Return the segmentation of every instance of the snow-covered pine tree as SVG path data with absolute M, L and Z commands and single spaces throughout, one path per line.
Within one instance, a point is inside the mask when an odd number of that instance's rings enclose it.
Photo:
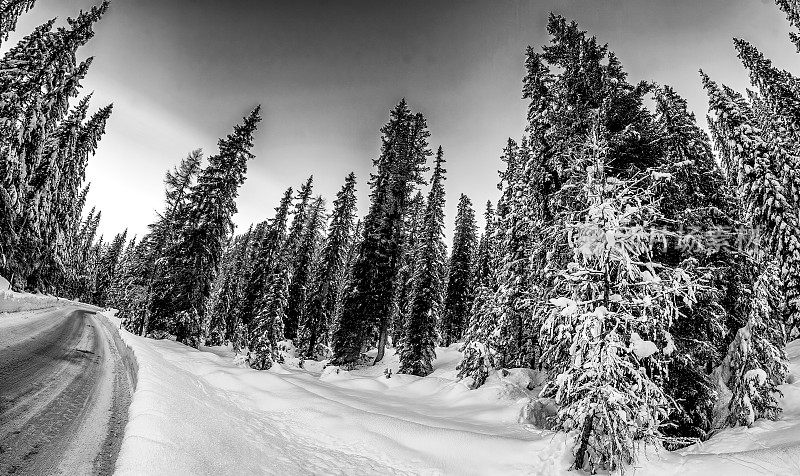
M 796 0 L 776 0 L 776 3 L 782 11 L 786 14 L 787 18 L 791 25 L 796 29 L 800 28 L 800 6 Z M 800 36 L 794 32 L 790 32 L 789 37 L 796 47 L 798 52 L 800 52 Z
M 319 257 L 319 249 L 325 231 L 326 219 L 325 201 L 321 196 L 317 196 L 309 203 L 306 221 L 301 238 L 300 245 L 295 254 L 292 255 L 298 274 L 295 275 L 298 279 L 292 281 L 288 290 L 290 298 L 289 302 L 295 302 L 299 305 L 298 328 L 293 339 L 296 347 L 301 349 L 308 348 L 308 333 L 306 328 L 307 320 L 306 311 L 312 284 L 312 279 L 316 271 L 317 261 Z
M 180 230 L 174 244 L 165 251 L 163 272 L 157 281 L 155 296 L 152 302 L 153 313 L 171 324 L 179 341 L 199 346 L 207 302 L 217 272 L 224 247 L 233 229 L 232 217 L 236 210 L 235 200 L 240 186 L 244 183 L 248 160 L 252 157 L 253 135 L 260 120 L 260 107 L 256 107 L 240 124 L 235 126 L 233 133 L 218 141 L 219 153 L 208 159 L 208 164 L 202 171 L 187 198 L 187 225 Z
M 532 159 L 526 138 L 519 147 L 513 140 L 509 139 L 503 158 L 508 167 L 501 177 L 502 194 L 498 204 L 497 291 L 491 299 L 496 327 L 489 339 L 489 345 L 492 349 L 495 368 L 510 367 L 532 367 L 535 361 L 534 349 L 535 333 L 539 326 L 532 321 L 534 314 L 530 311 L 531 295 L 531 262 L 530 258 L 532 231 L 530 197 L 533 186 L 529 180 L 529 163 Z
M 545 359 L 556 377 L 546 383 L 541 396 L 553 398 L 560 408 L 554 422 L 559 429 L 576 432 L 574 468 L 595 472 L 599 469 L 617 471 L 635 460 L 637 443 L 654 444 L 664 439 L 659 429 L 672 404 L 659 383 L 667 376 L 667 363 L 675 348 L 669 330 L 673 322 L 681 318 L 680 308 L 683 304 L 691 306 L 701 285 L 695 260 L 689 260 L 676 267 L 653 261 L 649 230 L 660 219 L 648 173 L 621 180 L 606 174 L 608 158 L 607 134 L 599 120 L 589 137 L 584 160 L 575 162 L 571 180 L 556 194 L 569 196 L 567 202 L 586 204 L 560 213 L 544 233 L 561 236 L 557 241 L 571 243 L 573 255 L 569 263 L 555 274 L 550 311 L 542 326 Z
M 721 363 L 731 333 L 746 316 L 737 316 L 739 306 L 730 306 L 725 297 L 741 294 L 739 263 L 746 262 L 728 242 L 700 242 L 698 246 L 682 246 L 682 239 L 691 233 L 697 237 L 713 237 L 717 235 L 724 240 L 733 239 L 729 235 L 736 223 L 735 203 L 715 158 L 707 135 L 696 123 L 694 115 L 688 112 L 686 101 L 667 85 L 655 89 L 656 111 L 655 118 L 663 148 L 663 164 L 651 172 L 665 179 L 656 181 L 653 192 L 659 199 L 659 209 L 665 220 L 659 225 L 664 232 L 675 234 L 654 251 L 654 259 L 674 267 L 688 259 L 696 259 L 699 266 L 710 268 L 710 278 L 705 291 L 697 295 L 694 306 L 681 306 L 682 318 L 674 323 L 670 330 L 676 349 L 669 363 L 669 373 L 663 388 L 677 404 L 664 429 L 666 435 L 705 439 L 709 437 L 713 424 L 713 413 L 718 396 L 710 370 Z
M 106 307 L 108 303 L 109 294 L 118 277 L 120 271 L 119 266 L 123 251 L 126 244 L 127 234 L 127 228 L 124 232 L 117 234 L 111 242 L 104 249 L 97 266 L 96 278 L 92 302 L 101 307 Z
M 255 229 L 250 248 L 247 252 L 247 261 L 240 271 L 238 298 L 235 311 L 237 324 L 235 328 L 241 326 L 242 330 L 239 334 L 240 339 L 234 339 L 234 346 L 241 348 L 251 346 L 250 337 L 258 324 L 257 316 L 260 312 L 269 289 L 268 284 L 271 275 L 282 262 L 280 258 L 286 245 L 287 233 L 286 228 L 293 190 L 290 186 L 285 192 L 275 211 L 275 215 L 269 224 L 259 224 Z
M 477 242 L 475 215 L 468 195 L 460 194 L 456 217 L 452 251 L 449 261 L 449 276 L 447 284 L 440 327 L 441 345 L 447 346 L 461 339 L 467 324 L 474 297 L 475 287 L 473 281 L 473 259 Z
M 24 13 L 30 10 L 34 6 L 35 0 L 2 0 L 0 3 L 0 47 L 8 38 L 9 33 L 15 30 L 18 18 Z
M 164 253 L 173 246 L 187 218 L 188 195 L 200 172 L 203 155 L 201 149 L 196 149 L 183 158 L 178 165 L 165 173 L 164 181 L 165 191 L 165 204 L 162 212 L 158 214 L 155 221 L 148 226 L 148 233 L 143 237 L 137 250 L 138 274 L 136 285 L 143 288 L 137 295 L 144 298 L 143 303 L 132 303 L 131 315 L 126 316 L 128 309 L 120 309 L 121 316 L 130 319 L 136 319 L 140 327 L 133 331 L 145 335 L 153 328 L 163 329 L 163 323 L 151 322 L 151 301 L 154 296 L 154 282 L 163 273 Z M 132 313 L 144 309 L 141 316 Z
M 306 251 L 306 255 L 301 257 L 302 249 L 306 244 L 303 239 L 308 219 L 313 183 L 313 176 L 310 176 L 300 189 L 292 215 L 292 220 L 289 230 L 287 246 L 294 258 L 286 263 L 290 265 L 289 275 L 290 279 L 284 329 L 286 339 L 296 338 L 304 303 L 306 287 L 308 284 L 311 261 L 311 257 Z
M 363 220 L 358 219 L 347 241 L 344 262 L 338 281 L 338 287 L 336 291 L 337 298 L 329 335 L 332 336 L 339 327 L 341 319 L 342 306 L 345 290 L 350 286 L 352 275 L 352 270 L 356 259 L 359 253 L 359 248 L 363 238 Z
M 497 284 L 497 259 L 496 214 L 491 201 L 487 201 L 484 217 L 485 225 L 476 254 L 474 275 L 475 297 L 470 312 L 469 321 L 461 351 L 464 356 L 458 367 L 459 371 L 458 378 L 471 378 L 473 389 L 483 385 L 490 371 L 493 367 L 490 349 L 488 345 L 489 337 L 494 330 L 493 315 L 490 308 Z
M 4 98 L 0 105 L 0 159 L 2 174 L 0 180 L 0 273 L 8 278 L 16 288 L 54 292 L 64 281 L 65 270 L 63 260 L 68 252 L 65 247 L 76 227 L 77 220 L 74 210 L 81 192 L 86 157 L 95 150 L 111 110 L 110 106 L 99 110 L 88 122 L 84 123 L 88 99 L 81 100 L 71 112 L 68 101 L 79 94 L 80 82 L 88 71 L 91 59 L 78 63 L 76 51 L 92 38 L 94 25 L 108 8 L 108 2 L 104 3 L 68 21 L 68 27 L 55 28 L 52 20 L 37 28 L 6 53 L 0 61 L 0 94 Z M 18 14 L 30 7 L 32 2 L 4 2 L 2 7 L 9 17 L 2 16 L 1 38 L 14 26 Z
M 208 329 L 203 331 L 207 337 L 207 345 L 221 345 L 233 335 L 235 308 L 238 295 L 240 271 L 248 249 L 253 230 L 252 225 L 248 231 L 235 237 L 227 248 L 222 260 L 220 271 L 215 282 L 208 306 Z
M 766 290 L 775 290 L 769 284 L 775 278 L 769 276 L 771 270 L 782 274 L 785 264 L 775 252 L 776 241 L 786 235 L 775 235 L 773 226 L 791 228 L 791 220 L 787 224 L 783 218 L 791 206 L 776 177 L 785 170 L 780 152 L 773 156 L 775 144 L 770 142 L 769 135 L 757 122 L 757 116 L 742 96 L 725 86 L 720 87 L 706 75 L 702 74 L 703 84 L 709 98 L 709 108 L 714 117 L 709 122 L 730 183 L 736 187 L 740 213 L 739 220 L 751 229 L 766 232 L 766 236 L 756 236 L 755 245 L 744 250 L 743 257 L 748 262 L 742 268 L 754 275 L 754 279 L 744 281 L 752 287 L 749 299 L 742 299 L 744 308 L 748 310 L 741 328 L 737 333 L 730 347 L 720 370 L 721 383 L 732 392 L 728 406 L 729 416 L 725 421 L 729 424 L 749 424 L 760 418 L 776 418 L 780 410 L 772 396 L 785 378 L 785 366 L 775 364 L 784 360 L 782 347 L 785 342 L 784 321 L 780 314 L 787 301 L 783 298 L 783 306 L 769 306 L 770 297 Z M 755 407 L 746 405 L 759 393 L 759 405 Z M 749 370 L 758 370 L 759 379 L 752 379 Z M 762 371 L 766 378 L 760 378 Z
M 420 182 L 426 160 L 430 153 L 427 140 L 430 134 L 424 116 L 420 113 L 413 114 L 404 99 L 391 112 L 390 121 L 381 129 L 382 137 L 381 155 L 374 161 L 378 172 L 371 177 L 370 209 L 364 220 L 364 235 L 344 293 L 340 321 L 333 340 L 334 364 L 351 366 L 357 363 L 365 346 L 377 339 L 379 351 L 375 361 L 382 359 L 386 343 L 400 252 L 400 244 L 403 219 L 414 185 Z
M 419 190 L 410 203 L 404 221 L 400 263 L 396 280 L 394 296 L 395 302 L 393 307 L 392 328 L 392 343 L 396 348 L 402 339 L 409 311 L 412 290 L 416 251 L 419 237 L 424 219 L 425 207 L 425 199 Z
M 762 203 L 750 201 L 746 203 L 749 218 L 754 226 L 762 230 L 763 243 L 776 257 L 786 303 L 786 326 L 800 328 L 800 145 L 800 94 L 795 86 L 800 80 L 784 70 L 779 70 L 752 45 L 736 38 L 734 42 L 740 59 L 749 72 L 752 85 L 758 88 L 758 100 L 753 102 L 757 115 L 757 124 L 751 124 L 759 129 L 764 139 L 768 161 L 756 160 L 753 173 L 754 182 L 752 188 L 775 189 L 771 192 L 761 192 L 762 196 L 772 194 L 772 201 L 768 198 Z
M 313 277 L 309 299 L 305 311 L 305 320 L 306 346 L 304 350 L 305 355 L 310 358 L 318 358 L 326 353 L 321 350 L 329 346 L 329 332 L 335 316 L 338 293 L 346 263 L 346 252 L 352 231 L 356 208 L 355 186 L 356 182 L 355 174 L 351 172 L 347 177 L 333 204 L 333 209 L 328 233 L 324 243 L 319 264 Z
M 399 373 L 405 373 L 421 376 L 427 376 L 433 371 L 432 363 L 435 358 L 435 347 L 438 340 L 437 325 L 440 321 L 445 269 L 446 252 L 443 240 L 445 193 L 443 182 L 445 178 L 443 151 L 441 145 L 437 151 L 430 189 L 426 202 L 424 218 L 417 241 L 409 311 L 399 349 L 400 363 Z
M 779 290 L 781 286 L 778 267 L 774 264 L 767 267 L 755 280 L 746 323 L 737 332 L 719 369 L 720 378 L 727 386 L 730 392 L 725 423 L 731 426 L 752 425 L 756 419 L 763 418 L 777 420 L 781 411 L 776 396 L 781 394 L 777 388 L 783 381 L 783 377 L 787 371 L 782 345 L 784 340 L 782 326 L 779 320 L 780 298 L 781 294 Z

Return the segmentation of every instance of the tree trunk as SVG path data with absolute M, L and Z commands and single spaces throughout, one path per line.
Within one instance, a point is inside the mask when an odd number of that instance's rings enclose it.
M 587 450 L 589 439 L 593 426 L 594 411 L 588 417 L 582 428 L 580 439 L 580 443 L 576 452 L 573 469 L 581 470 L 584 468 L 586 452 Z
M 387 343 L 388 331 L 388 319 L 383 319 L 381 323 L 380 333 L 377 350 L 377 354 L 373 365 L 377 364 L 379 362 L 383 359 L 385 352 L 385 348 Z

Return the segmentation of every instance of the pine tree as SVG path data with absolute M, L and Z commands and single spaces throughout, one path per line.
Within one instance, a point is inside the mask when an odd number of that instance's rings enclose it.
M 782 306 L 769 306 L 769 269 L 777 271 L 781 279 L 792 259 L 781 261 L 782 243 L 793 240 L 782 231 L 792 229 L 791 205 L 775 176 L 783 173 L 785 157 L 778 146 L 770 140 L 770 132 L 758 126 L 755 113 L 742 96 L 725 86 L 721 87 L 702 74 L 703 84 L 709 96 L 709 109 L 716 117 L 709 120 L 731 184 L 736 187 L 741 219 L 752 230 L 763 229 L 767 236 L 757 237 L 756 248 L 746 249 L 744 257 L 756 278 L 745 282 L 752 287 L 751 298 L 742 306 L 748 310 L 746 320 L 737 332 L 733 342 L 741 345 L 731 344 L 721 370 L 721 378 L 726 386 L 733 394 L 729 403 L 727 424 L 750 424 L 757 418 L 777 418 L 779 409 L 772 395 L 784 380 L 785 372 L 782 350 L 785 334 L 779 314 Z M 760 396 L 756 407 L 747 404 L 757 392 Z M 758 371 L 759 378 L 754 380 L 746 373 L 751 370 Z M 784 280 L 784 289 L 790 289 L 791 280 Z M 773 259 L 780 262 L 782 266 L 770 263 Z
M 382 144 L 380 157 L 374 162 L 378 172 L 371 178 L 371 200 L 369 212 L 364 220 L 364 238 L 358 249 L 359 253 L 353 265 L 351 278 L 344 293 L 341 318 L 333 340 L 334 364 L 351 366 L 356 364 L 365 346 L 377 339 L 378 347 L 377 361 L 382 360 L 388 335 L 389 321 L 400 254 L 400 243 L 403 219 L 413 186 L 420 181 L 426 159 L 430 154 L 427 141 L 429 134 L 424 116 L 419 113 L 413 114 L 403 99 L 391 113 L 390 121 L 382 128 Z
M 117 234 L 114 238 L 104 250 L 97 267 L 97 273 L 92 302 L 101 307 L 107 306 L 109 302 L 109 296 L 112 287 L 116 281 L 120 271 L 119 266 L 123 251 L 126 244 L 127 232 L 127 228 L 123 233 Z
M 296 337 L 305 301 L 306 289 L 310 277 L 309 273 L 312 259 L 310 244 L 304 240 L 310 213 L 309 208 L 312 190 L 313 176 L 311 176 L 301 188 L 293 213 L 292 223 L 289 230 L 287 246 L 294 258 L 291 262 L 289 291 L 284 331 L 287 339 L 295 339 Z
M 156 295 L 152 303 L 153 313 L 164 321 L 173 323 L 175 334 L 181 342 L 199 346 L 206 308 L 212 285 L 218 271 L 224 246 L 233 230 L 232 216 L 236 211 L 235 199 L 239 188 L 245 179 L 248 159 L 252 158 L 253 134 L 260 119 L 260 107 L 256 107 L 231 134 L 218 142 L 219 154 L 208 158 L 208 164 L 202 171 L 187 198 L 186 225 L 180 230 L 173 246 L 165 251 L 165 267 L 157 280 Z
M 15 30 L 18 18 L 24 13 L 33 8 L 35 0 L 2 0 L 0 3 L 0 47 L 4 41 L 7 40 L 9 33 Z
M 305 312 L 305 329 L 307 343 L 304 352 L 310 358 L 317 358 L 324 354 L 317 348 L 329 346 L 329 332 L 335 316 L 337 300 L 345 266 L 347 246 L 352 231 L 356 208 L 355 186 L 356 182 L 355 174 L 351 172 L 346 178 L 345 182 L 333 203 L 333 210 L 329 230 L 322 249 L 320 262 L 316 269 L 311 288 L 311 292 Z
M 269 369 L 279 357 L 277 346 L 284 338 L 284 324 L 289 282 L 289 262 L 291 255 L 286 228 L 289 206 L 293 195 L 290 187 L 284 195 L 257 252 L 255 266 L 261 271 L 257 274 L 263 281 L 263 290 L 253 298 L 254 315 L 243 323 L 247 330 L 247 345 L 250 350 L 248 357 L 251 367 L 263 370 Z
M 67 291 L 56 287 L 71 287 L 66 282 L 71 272 L 63 266 L 82 212 L 76 207 L 85 203 L 80 199 L 87 156 L 94 152 L 111 111 L 111 106 L 102 108 L 85 122 L 89 98 L 84 98 L 70 111 L 69 100 L 79 94 L 80 82 L 88 72 L 91 59 L 78 63 L 75 52 L 93 37 L 93 25 L 109 7 L 106 1 L 73 19 L 68 19 L 68 27 L 53 29 L 54 21 L 48 21 L 7 51 L 0 62 L 0 119 L 0 196 L 0 273 L 8 277 L 15 288 L 48 291 Z M 0 7 L 0 41 L 15 26 L 17 16 L 32 6 L 33 2 L 4 2 Z
M 664 430 L 666 435 L 707 439 L 713 427 L 714 408 L 717 403 L 717 391 L 711 370 L 720 364 L 733 330 L 737 329 L 745 316 L 739 315 L 739 306 L 732 305 L 727 297 L 741 294 L 742 263 L 746 261 L 739 251 L 722 242 L 699 243 L 697 247 L 682 246 L 680 239 L 670 238 L 654 251 L 654 258 L 675 267 L 687 259 L 695 259 L 699 266 L 710 269 L 710 278 L 705 291 L 697 295 L 695 305 L 681 307 L 682 316 L 670 329 L 676 348 L 669 365 L 669 373 L 664 385 L 665 391 L 677 404 Z M 656 89 L 656 121 L 664 150 L 664 164 L 652 172 L 665 178 L 655 183 L 655 192 L 659 198 L 659 208 L 666 221 L 660 226 L 677 237 L 688 234 L 713 237 L 737 226 L 735 202 L 721 170 L 717 165 L 708 136 L 696 123 L 694 115 L 688 112 L 686 101 L 667 85 Z
M 457 209 L 452 253 L 450 257 L 449 273 L 444 304 L 444 311 L 440 328 L 440 332 L 443 347 L 461 339 L 468 321 L 470 311 L 474 297 L 473 270 L 473 259 L 477 242 L 475 216 L 470 199 L 466 195 L 461 194 Z
M 526 138 L 519 146 L 510 138 L 502 159 L 508 164 L 499 186 L 503 192 L 498 204 L 498 259 L 497 290 L 492 299 L 497 329 L 490 338 L 489 344 L 492 350 L 495 367 L 532 367 L 535 361 L 534 348 L 535 337 L 532 332 L 539 327 L 534 321 L 534 315 L 529 308 L 531 300 L 532 276 L 530 255 L 533 232 L 530 215 L 531 211 L 529 191 L 533 188 L 529 180 L 531 155 Z
M 275 215 L 270 223 L 259 224 L 255 229 L 250 248 L 247 252 L 246 264 L 240 272 L 238 298 L 235 312 L 237 324 L 242 327 L 242 341 L 236 340 L 234 345 L 238 347 L 250 346 L 250 337 L 258 323 L 257 318 L 269 290 L 268 283 L 271 275 L 278 268 L 287 238 L 286 231 L 289 208 L 291 204 L 293 191 L 290 186 L 285 192 L 276 210 Z
M 493 367 L 490 350 L 487 344 L 490 335 L 494 330 L 493 315 L 490 311 L 491 301 L 496 290 L 497 280 L 496 268 L 497 256 L 495 230 L 496 215 L 491 202 L 487 200 L 486 209 L 484 215 L 485 223 L 484 232 L 481 237 L 476 254 L 474 276 L 475 295 L 463 344 L 460 349 L 464 356 L 458 367 L 459 371 L 458 378 L 471 378 L 473 389 L 483 385 L 490 371 Z
M 415 259 L 417 246 L 424 219 L 425 207 L 425 199 L 419 190 L 409 205 L 404 222 L 400 263 L 394 291 L 395 303 L 393 307 L 392 328 L 392 342 L 397 347 L 402 339 L 408 317 L 412 292 L 413 280 L 416 260 Z
M 297 253 L 294 257 L 299 276 L 291 282 L 289 289 L 289 302 L 296 302 L 300 308 L 298 329 L 295 335 L 294 341 L 297 348 L 308 349 L 308 335 L 307 322 L 308 318 L 306 312 L 313 283 L 312 279 L 316 272 L 319 256 L 319 249 L 322 242 L 326 223 L 325 200 L 319 195 L 309 205 L 307 218 Z
M 607 131 L 598 122 L 588 140 L 583 187 L 564 186 L 559 194 L 570 194 L 569 200 L 586 204 L 564 212 L 545 233 L 563 236 L 573 247 L 573 259 L 555 276 L 551 310 L 542 327 L 543 341 L 547 343 L 544 357 L 557 376 L 542 390 L 542 396 L 553 398 L 560 407 L 555 421 L 557 428 L 576 432 L 574 468 L 595 472 L 599 469 L 615 471 L 634 461 L 636 440 L 652 445 L 664 438 L 659 428 L 670 411 L 671 403 L 660 384 L 667 375 L 667 364 L 675 348 L 669 329 L 681 317 L 680 308 L 683 303 L 692 305 L 702 285 L 702 272 L 691 258 L 676 268 L 654 261 L 648 230 L 660 217 L 647 175 L 621 180 L 607 175 Z M 581 180 L 576 173 L 571 180 Z
M 252 225 L 249 230 L 243 234 L 236 236 L 228 247 L 223 258 L 220 272 L 215 282 L 214 287 L 208 307 L 208 314 L 209 328 L 204 332 L 208 336 L 206 345 L 220 345 L 232 338 L 236 324 L 235 319 L 235 306 L 238 298 L 239 282 L 242 267 L 250 242 L 253 231 Z
M 437 153 L 421 231 L 415 254 L 415 262 L 408 319 L 405 323 L 403 338 L 399 349 L 400 363 L 399 373 L 405 373 L 421 376 L 429 375 L 433 371 L 432 363 L 435 358 L 435 348 L 438 338 L 436 327 L 440 320 L 446 256 L 445 246 L 443 240 L 445 192 L 443 183 L 445 174 L 443 152 L 440 146 Z
M 134 304 L 135 309 L 144 308 L 144 314 L 140 321 L 141 328 L 136 330 L 142 335 L 146 335 L 152 326 L 161 327 L 163 323 L 151 322 L 150 315 L 154 293 L 155 279 L 163 273 L 165 251 L 175 245 L 179 233 L 183 228 L 188 217 L 187 210 L 189 194 L 200 172 L 203 155 L 201 149 L 196 149 L 188 154 L 175 168 L 167 171 L 164 178 L 165 192 L 165 203 L 163 212 L 158 215 L 156 221 L 149 225 L 149 231 L 142 239 L 138 258 L 139 264 L 139 279 L 138 284 L 144 288 L 140 294 L 146 302 Z

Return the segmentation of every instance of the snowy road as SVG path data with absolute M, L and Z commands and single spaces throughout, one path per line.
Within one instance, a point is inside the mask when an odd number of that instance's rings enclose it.
M 111 474 L 120 447 L 130 401 L 130 378 L 115 344 L 114 330 L 108 321 L 90 311 L 70 306 L 64 308 L 6 314 L 0 316 L 0 474 Z

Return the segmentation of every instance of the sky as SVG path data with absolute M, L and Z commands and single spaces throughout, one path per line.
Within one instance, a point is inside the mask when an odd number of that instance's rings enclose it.
M 272 215 L 285 188 L 298 186 L 313 173 L 316 193 L 332 201 L 349 171 L 357 173 L 360 214 L 368 208 L 368 176 L 380 145 L 380 130 L 393 106 L 402 98 L 428 119 L 431 148 L 442 145 L 447 162 L 446 215 L 448 242 L 460 193 L 472 198 L 480 222 L 486 199 L 496 200 L 500 151 L 508 137 L 519 138 L 524 130 L 525 103 L 521 99 L 524 49 L 547 43 L 546 20 L 551 11 L 575 20 L 618 54 L 632 81 L 649 80 L 671 85 L 686 98 L 703 126 L 707 106 L 697 69 L 741 91 L 748 86 L 747 77 L 736 56 L 731 39 L 735 36 L 752 42 L 779 66 L 792 71 L 797 58 L 787 36 L 789 27 L 782 13 L 768 0 L 657 0 L 555 1 L 537 0 L 447 1 L 425 0 L 386 1 L 310 0 L 114 0 L 108 13 L 96 27 L 96 37 L 78 54 L 95 58 L 84 86 L 96 108 L 112 102 L 115 108 L 95 157 L 91 158 L 86 177 L 92 183 L 88 201 L 103 212 L 101 230 L 107 237 L 123 229 L 141 236 L 163 202 L 163 173 L 193 149 L 202 148 L 207 156 L 216 153 L 216 143 L 255 105 L 262 104 L 263 114 L 247 176 L 238 199 L 237 231 Z M 34 9 L 22 17 L 8 45 L 50 17 L 62 21 L 100 0 L 38 0 Z

